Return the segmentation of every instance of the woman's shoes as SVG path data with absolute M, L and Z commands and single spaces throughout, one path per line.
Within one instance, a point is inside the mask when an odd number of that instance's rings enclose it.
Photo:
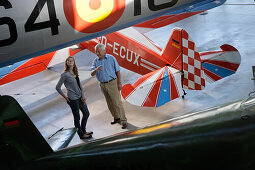
M 85 134 L 82 136 L 80 136 L 80 139 L 87 139 L 92 138 L 92 135 L 91 134 L 87 135 L 89 134 Z
M 91 131 L 89 132 L 84 133 L 87 135 L 92 135 L 94 133 Z
M 92 137 L 93 132 L 91 130 L 90 132 L 86 132 L 83 136 L 80 136 L 80 139 L 88 139 Z

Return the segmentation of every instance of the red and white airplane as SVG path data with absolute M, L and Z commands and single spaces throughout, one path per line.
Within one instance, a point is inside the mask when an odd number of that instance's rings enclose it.
M 11 65 L 0 68 L 0 85 L 1 85 L 35 74 L 48 68 L 54 65 L 64 61 L 67 56 L 73 55 L 83 49 L 77 49 L 73 51 L 74 46 L 62 49 L 30 59 L 20 61 L 15 63 Z M 226 1 L 222 0 L 220 1 L 210 0 L 206 0 L 208 1 L 194 2 L 193 1 L 192 5 L 185 7 L 183 6 L 177 10 L 158 17 L 142 23 L 135 25 L 136 29 L 138 29 L 143 32 L 147 31 L 167 25 L 196 14 L 215 7 L 220 5 Z M 13 62 L 11 56 L 18 56 L 23 55 L 25 51 L 31 52 L 32 51 L 37 51 L 38 54 L 42 54 L 41 50 L 45 44 L 43 46 L 38 43 L 46 37 L 50 42 L 46 46 L 51 45 L 57 41 L 57 43 L 62 43 L 61 41 L 66 41 L 69 35 L 73 35 L 73 31 L 69 32 L 59 40 L 50 38 L 54 35 L 50 35 L 48 38 L 48 34 L 43 33 L 41 29 L 40 31 L 44 37 L 40 38 L 38 34 L 33 34 L 39 39 L 35 39 L 25 34 L 23 34 L 27 36 L 18 35 L 22 42 L 24 37 L 26 41 L 16 47 L 17 40 L 11 44 L 7 43 L 11 41 L 13 33 L 12 32 L 12 27 L 9 27 L 10 35 L 11 35 L 10 39 L 0 40 L 0 60 L 5 56 L 3 55 L 8 54 L 8 62 Z M 1 1 L 3 6 L 10 11 L 7 7 L 12 5 L 11 1 L 4 0 L 6 1 Z M 46 1 L 43 3 L 38 1 L 37 6 L 40 4 L 42 8 L 45 5 Z M 52 1 L 47 1 L 47 5 L 51 6 L 54 5 Z M 50 14 L 54 13 L 54 9 L 50 8 L 48 12 Z M 135 7 L 139 6 L 138 1 L 133 1 Z M 38 22 L 33 26 L 41 26 Z M 90 3 L 94 2 L 95 4 L 99 2 L 91 0 Z M 139 14 L 139 10 L 133 13 Z M 36 15 L 42 15 L 43 11 Z M 2 28 L 1 25 L 1 17 L 0 20 L 0 29 Z M 158 0 L 157 4 L 159 4 L 160 1 Z M 44 31 L 47 31 L 46 26 Z M 26 48 L 26 45 L 31 46 Z M 75 4 L 75 1 L 71 2 Z M 1 53 L 5 51 L 7 53 Z M 33 31 L 39 31 L 39 27 L 38 30 Z M 166 5 L 167 3 L 163 3 Z M 78 34 L 77 32 L 74 34 Z
M 219 6 L 227 0 L 120 0 L 52 0 L 25 0 L 21 1 L 11 0 L 0 0 L 0 67 L 6 66 L 26 59 L 35 57 L 67 47 L 94 38 L 134 25 L 170 12 L 174 13 L 187 8 L 192 10 L 193 6 L 198 6 L 197 8 L 205 6 Z
M 178 28 L 173 29 L 167 42 L 164 48 L 161 48 L 146 36 L 133 27 L 131 27 L 126 29 L 103 36 L 102 37 L 81 43 L 80 46 L 94 52 L 95 45 L 100 42 L 106 46 L 106 52 L 114 56 L 117 60 L 120 66 L 142 75 L 132 84 L 125 84 L 121 92 L 124 99 L 130 103 L 138 106 L 153 107 L 158 107 L 172 100 L 184 95 L 183 89 L 200 90 L 204 89 L 205 85 L 205 81 L 213 82 L 235 73 L 240 65 L 241 57 L 237 49 L 236 49 L 230 45 L 225 44 L 220 47 L 222 51 L 204 52 L 198 52 L 196 47 L 190 36 L 184 29 Z

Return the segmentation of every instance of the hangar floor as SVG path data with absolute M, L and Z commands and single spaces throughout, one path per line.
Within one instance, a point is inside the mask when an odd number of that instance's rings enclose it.
M 148 36 L 162 47 L 164 46 L 171 31 L 172 27 L 180 27 L 185 29 L 190 35 L 196 44 L 199 52 L 204 51 L 218 50 L 222 44 L 230 44 L 238 49 L 242 58 L 240 66 L 237 72 L 233 75 L 212 84 L 206 84 L 206 88 L 201 91 L 188 91 L 184 99 L 180 98 L 166 104 L 158 108 L 143 108 L 131 105 L 123 100 L 124 106 L 128 120 L 128 128 L 124 130 L 118 125 L 110 125 L 111 115 L 108 109 L 103 95 L 101 92 L 96 79 L 90 77 L 89 69 L 92 61 L 95 57 L 95 55 L 86 50 L 75 56 L 78 65 L 83 86 L 86 91 L 87 104 L 90 111 L 90 115 L 87 126 L 87 130 L 94 132 L 93 138 L 89 140 L 80 140 L 76 134 L 70 145 L 74 145 L 92 140 L 99 139 L 129 130 L 140 128 L 204 109 L 218 105 L 242 99 L 248 96 L 249 93 L 255 90 L 255 81 L 250 79 L 253 77 L 252 66 L 255 65 L 255 57 L 253 57 L 255 50 L 255 33 L 254 35 L 255 12 L 254 8 L 255 2 L 252 0 L 245 0 L 241 1 L 235 0 L 228 0 L 225 4 L 200 15 L 196 15 L 162 28 L 153 31 L 147 34 Z M 69 107 L 62 98 L 55 90 L 55 86 L 64 67 L 64 64 L 59 64 L 40 73 L 8 84 L 0 86 L 0 95 L 10 95 L 17 99 L 41 133 L 46 139 L 52 134 L 63 127 L 68 128 L 73 127 L 73 119 L 71 111 Z M 139 76 L 127 70 L 121 69 L 123 84 L 132 82 Z

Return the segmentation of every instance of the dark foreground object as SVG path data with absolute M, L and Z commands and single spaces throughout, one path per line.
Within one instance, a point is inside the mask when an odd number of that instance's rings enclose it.
M 141 129 L 123 133 L 99 140 L 69 148 L 61 149 L 54 152 L 44 139 L 15 99 L 9 96 L 0 96 L 0 152 L 1 156 L 0 163 L 0 169 L 59 169 L 63 170 L 84 169 L 149 169 L 240 169 L 255 169 L 255 97 L 250 97 L 247 99 L 197 112 L 159 124 Z

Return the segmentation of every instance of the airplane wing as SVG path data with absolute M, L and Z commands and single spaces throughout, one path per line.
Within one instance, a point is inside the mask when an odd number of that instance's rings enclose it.
M 158 107 L 170 101 L 183 95 L 183 93 L 181 81 L 181 73 L 180 71 L 170 67 L 166 66 L 162 68 L 142 76 L 136 80 L 133 85 L 129 84 L 124 85 L 121 91 L 123 98 L 130 103 L 134 105 L 146 107 Z
M 67 57 L 71 55 L 72 56 L 77 53 L 84 49 L 78 47 L 76 45 L 56 51 L 36 57 L 15 63 L 15 64 L 7 66 L 0 68 L 0 85 L 2 85 L 28 76 L 33 75 L 53 66 L 60 63 L 64 62 Z

